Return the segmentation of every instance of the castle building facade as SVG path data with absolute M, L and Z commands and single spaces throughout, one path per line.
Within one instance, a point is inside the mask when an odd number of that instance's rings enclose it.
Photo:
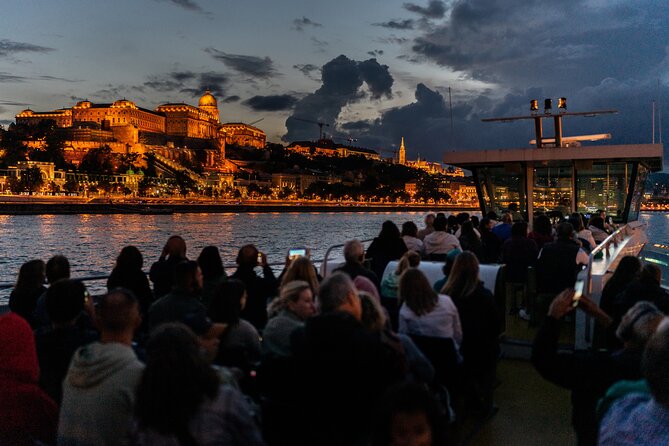
M 259 149 L 265 148 L 266 144 L 266 134 L 258 128 L 248 124 L 240 123 L 226 123 L 221 125 L 221 131 L 224 136 L 226 145 L 236 145 L 244 147 L 253 147 Z

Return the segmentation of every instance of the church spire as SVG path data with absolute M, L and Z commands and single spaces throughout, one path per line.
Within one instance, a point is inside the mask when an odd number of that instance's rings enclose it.
M 401 143 L 399 151 L 399 157 L 398 162 L 403 165 L 406 164 L 406 151 L 404 141 L 404 137 L 401 138 Z

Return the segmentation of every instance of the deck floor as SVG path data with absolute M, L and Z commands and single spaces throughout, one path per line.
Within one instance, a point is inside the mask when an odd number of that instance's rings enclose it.
M 499 445 L 508 446 L 516 445 L 531 446 L 559 445 L 564 446 L 576 445 L 576 439 L 570 424 L 571 413 L 570 392 L 545 381 L 534 369 L 529 361 L 504 359 L 499 362 L 497 375 L 501 383 L 495 392 L 495 403 L 499 408 L 499 412 L 480 429 L 467 446 Z

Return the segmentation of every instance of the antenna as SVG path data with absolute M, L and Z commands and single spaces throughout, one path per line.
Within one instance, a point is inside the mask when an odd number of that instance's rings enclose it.
M 450 120 L 450 147 L 452 151 L 454 147 L 454 135 L 453 120 L 452 99 L 451 93 L 451 89 L 450 85 L 448 89 L 449 93 L 449 98 Z
M 652 144 L 655 144 L 655 100 L 653 100 L 652 103 Z
M 662 144 L 662 115 L 661 98 L 661 94 L 660 81 L 658 78 L 658 125 L 659 139 L 659 143 Z

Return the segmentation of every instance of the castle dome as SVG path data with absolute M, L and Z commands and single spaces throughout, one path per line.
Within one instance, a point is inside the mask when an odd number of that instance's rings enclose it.
M 217 101 L 215 97 L 213 96 L 209 90 L 207 90 L 200 99 L 199 102 L 199 107 L 205 107 L 203 106 L 212 107 L 216 107 L 217 109 Z

